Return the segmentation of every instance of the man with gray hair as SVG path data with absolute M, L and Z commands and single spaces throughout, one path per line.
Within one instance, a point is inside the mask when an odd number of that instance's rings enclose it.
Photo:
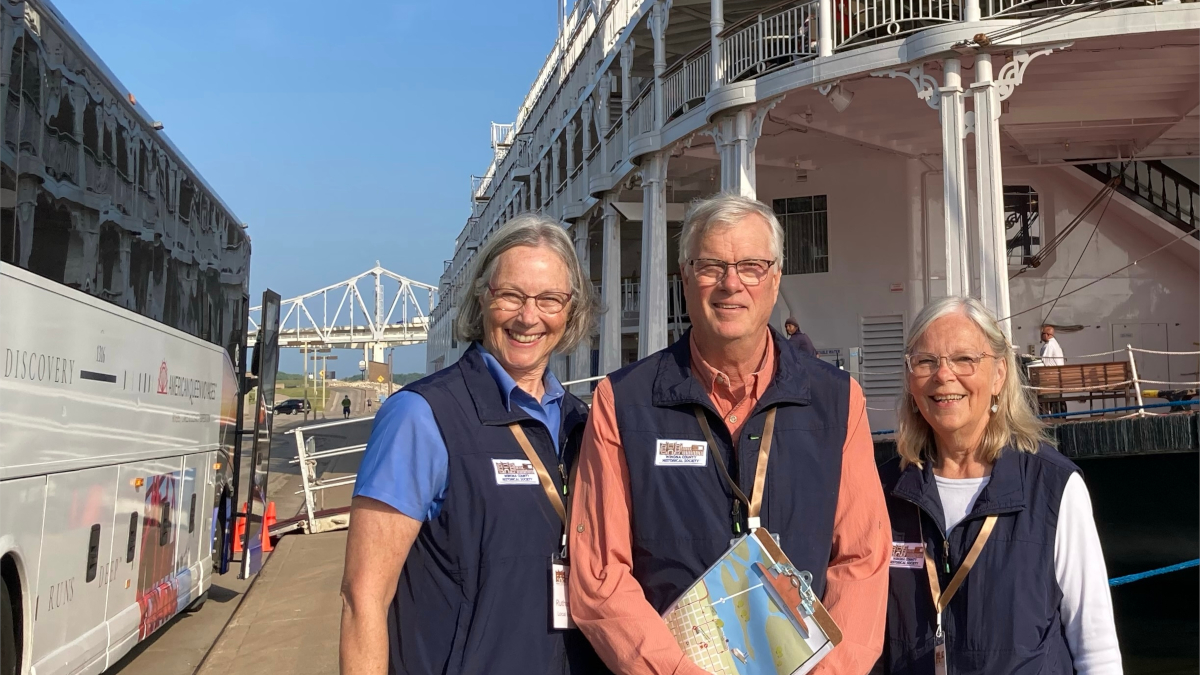
M 876 470 L 863 393 L 847 374 L 819 360 L 803 357 L 768 323 L 780 289 L 783 231 L 771 210 L 759 201 L 727 193 L 696 203 L 686 217 L 680 240 L 679 267 L 693 326 L 676 344 L 610 375 L 597 387 L 582 444 L 569 531 L 573 568 L 570 581 L 572 616 L 609 667 L 624 674 L 705 673 L 687 658 L 660 615 L 728 549 L 730 540 L 760 526 L 779 537 L 780 545 L 797 569 L 811 571 L 813 588 L 843 631 L 843 641 L 818 666 L 818 672 L 849 674 L 869 672 L 882 650 L 890 543 L 888 517 Z M 706 449 L 681 460 L 671 452 L 680 441 Z

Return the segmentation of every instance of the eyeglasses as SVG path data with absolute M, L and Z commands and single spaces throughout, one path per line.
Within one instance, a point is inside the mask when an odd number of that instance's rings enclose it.
M 495 305 L 500 309 L 506 311 L 520 311 L 529 299 L 533 299 L 538 310 L 549 315 L 557 314 L 565 308 L 572 298 L 571 293 L 548 292 L 536 295 L 528 295 L 514 289 L 500 289 L 492 288 L 489 284 L 488 289 L 495 301 Z
M 906 355 L 905 360 L 911 373 L 920 377 L 926 377 L 931 376 L 938 371 L 941 361 L 945 359 L 949 367 L 956 375 L 967 376 L 975 374 L 981 361 L 985 358 L 998 358 L 993 355 L 985 353 L 976 354 L 966 353 L 958 353 L 946 356 L 942 356 L 926 353 L 916 353 Z
M 732 263 L 717 259 L 692 259 L 687 262 L 693 269 L 694 276 L 699 284 L 705 286 L 718 284 L 725 278 L 730 267 L 734 267 L 741 282 L 748 286 L 756 286 L 763 281 L 776 261 L 759 259 L 749 259 Z

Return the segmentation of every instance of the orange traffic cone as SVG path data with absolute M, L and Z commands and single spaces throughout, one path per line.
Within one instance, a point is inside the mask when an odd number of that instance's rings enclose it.
M 232 551 L 236 553 L 242 552 L 243 548 L 242 543 L 245 533 L 245 515 L 235 515 L 234 539 Z M 243 514 L 249 511 L 248 504 L 244 503 L 241 511 Z
M 274 549 L 271 542 L 269 529 L 277 522 L 275 505 L 273 501 L 268 503 L 263 519 L 262 536 L 262 550 L 265 552 L 270 552 Z

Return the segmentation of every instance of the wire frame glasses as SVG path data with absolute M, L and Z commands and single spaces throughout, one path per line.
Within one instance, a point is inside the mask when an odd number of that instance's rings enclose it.
M 489 285 L 488 289 L 494 300 L 496 306 L 500 309 L 506 311 L 518 311 L 522 309 L 528 300 L 533 299 L 538 310 L 549 315 L 557 314 L 567 307 L 572 297 L 571 293 L 548 292 L 536 295 L 528 295 L 514 289 L 503 288 L 499 289 L 494 288 Z
M 707 259 L 702 258 L 689 260 L 688 265 L 692 267 L 694 276 L 699 284 L 705 286 L 719 284 L 726 276 L 730 267 L 735 268 L 739 278 L 744 285 L 751 286 L 759 285 L 767 276 L 776 261 L 760 259 L 748 259 L 732 263 L 717 259 Z
M 906 363 L 910 372 L 920 377 L 928 377 L 937 372 L 943 359 L 947 361 L 947 365 L 956 375 L 963 376 L 975 375 L 980 364 L 984 358 L 997 358 L 993 355 L 985 353 L 957 353 L 949 355 L 936 355 L 928 353 L 912 353 L 905 356 Z

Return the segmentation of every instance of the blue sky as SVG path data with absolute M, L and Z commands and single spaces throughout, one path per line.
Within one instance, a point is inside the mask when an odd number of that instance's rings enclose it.
M 55 5 L 148 111 L 241 220 L 248 224 L 253 243 L 251 294 L 255 304 L 267 286 L 289 298 L 346 279 L 370 268 L 376 260 L 396 273 L 435 285 L 469 212 L 469 175 L 483 173 L 491 158 L 489 122 L 510 122 L 554 41 L 558 20 L 553 0 L 414 2 L 365 0 L 349 3 L 169 0 L 54 0 Z M 424 370 L 424 346 L 396 349 L 396 372 Z M 297 373 L 302 365 L 299 353 L 285 351 L 280 368 Z M 354 372 L 359 356 L 343 351 L 337 371 Z

